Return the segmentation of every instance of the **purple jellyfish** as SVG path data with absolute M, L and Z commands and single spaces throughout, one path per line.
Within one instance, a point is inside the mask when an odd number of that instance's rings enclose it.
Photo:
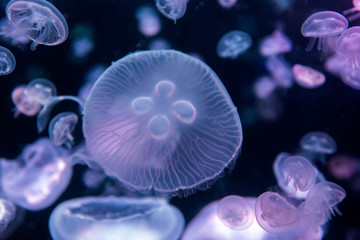
M 156 35 L 160 32 L 161 28 L 161 25 L 159 17 L 156 11 L 156 10 L 149 6 L 141 6 L 136 12 L 136 17 L 138 21 L 138 28 L 141 33 L 145 36 L 148 37 L 152 37 Z
M 17 205 L 29 210 L 34 211 L 45 209 L 55 202 L 67 187 L 72 176 L 72 166 L 68 161 L 68 153 L 64 150 L 55 146 L 46 138 L 41 138 L 34 143 L 26 147 L 16 160 L 12 161 L 1 159 L 0 163 L 1 167 L 1 183 L 2 191 L 7 198 L 11 200 Z
M 237 0 L 217 0 L 220 5 L 224 8 L 230 8 L 234 6 L 235 6 L 235 5 L 237 2 Z
M 175 207 L 169 204 L 166 200 L 159 198 L 130 198 L 109 196 L 111 197 L 85 197 L 66 201 L 58 205 L 53 211 L 49 220 L 49 227 L 52 238 L 58 240 L 74 240 L 85 239 L 90 240 L 109 239 L 135 239 L 158 240 L 178 240 L 183 230 L 185 221 L 181 212 Z
M 33 41 L 30 49 L 35 50 L 37 45 L 42 44 L 51 46 L 60 44 L 65 41 L 68 35 L 68 27 L 66 21 L 62 15 L 57 9 L 57 8 L 47 1 L 43 0 L 12 0 L 7 4 L 6 11 L 7 18 L 17 29 L 21 33 Z
M 291 40 L 281 31 L 277 29 L 270 35 L 266 37 L 261 41 L 260 46 L 260 53 L 264 56 L 269 56 L 289 52 L 291 51 L 293 46 Z
M 360 40 L 360 28 L 359 26 L 355 26 L 348 29 L 341 34 L 337 41 L 336 48 L 336 53 L 346 59 L 347 59 L 351 60 L 348 67 L 350 68 L 354 67 L 359 70 L 360 66 L 360 61 L 359 56 L 360 52 L 360 48 L 358 44 Z
M 322 73 L 310 67 L 298 64 L 296 64 L 292 67 L 292 71 L 295 79 L 298 84 L 304 88 L 306 88 L 310 89 L 319 87 L 325 83 L 325 75 Z
M 221 81 L 209 67 L 199 60 L 177 51 L 164 50 L 136 52 L 125 57 L 112 64 L 97 81 L 91 91 L 85 104 L 83 122 L 83 129 L 88 149 L 106 173 L 118 179 L 124 184 L 135 190 L 148 191 L 153 189 L 157 192 L 176 195 L 183 194 L 187 195 L 196 188 L 207 188 L 209 180 L 214 179 L 236 159 L 242 143 L 242 129 L 238 113 Z
M 188 0 L 155 0 L 155 3 L 157 8 L 160 12 L 162 14 L 166 17 L 173 20 L 176 25 L 176 20 L 181 18 L 185 14 Z
M 304 37 L 310 37 L 309 43 L 305 51 L 310 51 L 314 45 L 316 38 L 319 38 L 317 49 L 327 51 L 327 47 L 324 41 L 325 38 L 337 36 L 343 32 L 348 28 L 348 22 L 346 18 L 342 15 L 336 12 L 332 11 L 321 11 L 313 14 L 306 19 L 302 25 L 301 32 Z
M 49 130 L 49 135 L 50 139 L 55 145 L 59 146 L 64 144 L 68 149 L 72 149 L 71 148 L 74 143 L 74 138 L 72 135 L 72 131 L 74 130 L 75 126 L 78 121 L 78 119 L 77 115 L 71 112 L 62 112 L 64 113 L 60 113 L 53 118 L 50 122 L 48 130 Z

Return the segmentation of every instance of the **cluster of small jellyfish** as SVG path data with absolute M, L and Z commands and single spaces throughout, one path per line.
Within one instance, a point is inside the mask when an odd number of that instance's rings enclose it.
M 25 148 L 15 160 L 1 159 L 0 236 L 6 238 L 16 229 L 22 210 L 39 211 L 52 205 L 66 189 L 72 176 L 72 169 L 75 164 L 85 164 L 90 167 L 88 180 L 84 175 L 84 181 L 89 187 L 98 185 L 107 176 L 115 179 L 127 188 L 147 193 L 154 193 L 167 197 L 84 197 L 63 202 L 55 208 L 49 219 L 49 229 L 53 239 L 206 239 L 322 239 L 326 231 L 326 224 L 335 211 L 340 213 L 336 205 L 344 199 L 346 194 L 343 188 L 326 180 L 314 163 L 336 152 L 336 143 L 328 134 L 320 132 L 311 132 L 300 141 L 301 151 L 294 154 L 282 153 L 277 156 L 273 168 L 278 186 L 275 191 L 268 191 L 257 197 L 228 196 L 205 207 L 186 228 L 183 214 L 168 202 L 167 196 L 187 196 L 197 189 L 206 189 L 225 169 L 233 166 L 239 154 L 243 139 L 241 122 L 236 108 L 218 76 L 202 61 L 181 52 L 172 50 L 151 50 L 131 54 L 115 62 L 106 70 L 101 66 L 78 96 L 57 95 L 55 86 L 47 79 L 39 78 L 32 80 L 29 84 L 16 87 L 12 93 L 12 99 L 16 108 L 15 117 L 21 114 L 31 117 L 36 115 L 38 132 L 42 132 L 48 125 L 48 138 L 41 138 Z M 312 14 L 303 24 L 301 32 L 305 37 L 311 37 L 308 50 L 314 45 L 315 38 L 319 38 L 318 49 L 332 55 L 325 64 L 327 70 L 341 77 L 344 83 L 356 89 L 360 89 L 359 48 L 351 42 L 358 42 L 359 27 L 348 28 L 348 21 L 340 14 L 330 10 Z M 1 22 L 1 35 L 13 44 L 26 44 L 31 41 L 31 50 L 36 50 L 37 45 L 58 45 L 65 41 L 68 35 L 68 27 L 64 17 L 52 4 L 44 0 L 11 0 L 6 7 L 7 18 Z M 302 88 L 318 88 L 325 83 L 325 76 L 311 67 L 299 64 L 290 65 L 282 55 L 293 50 L 291 40 L 284 34 L 279 26 L 271 35 L 262 40 L 259 51 L 266 59 L 266 68 L 270 75 L 261 76 L 254 84 L 255 96 L 262 100 L 270 98 L 277 88 L 290 88 L 295 80 Z M 219 57 L 234 59 L 252 47 L 253 41 L 249 34 L 240 30 L 232 30 L 220 39 L 216 50 Z M 157 12 L 150 6 L 142 6 L 136 13 L 139 31 L 145 36 L 153 37 L 161 30 L 161 22 Z M 50 114 L 55 105 L 64 100 L 70 100 L 79 104 L 85 143 L 73 147 L 75 142 L 72 134 L 79 120 L 78 114 L 71 112 L 62 112 L 50 120 Z M 159 12 L 176 23 L 186 12 L 187 0 L 156 0 L 155 5 Z M 10 74 L 15 69 L 15 58 L 8 49 L 0 47 L 0 75 Z M 74 47 L 74 55 L 81 58 L 87 55 L 93 47 L 88 38 L 79 38 Z M 238 1 L 218 0 L 223 8 L 232 8 Z M 334 175 L 344 176 L 334 168 Z M 28 14 L 18 14 L 22 11 Z

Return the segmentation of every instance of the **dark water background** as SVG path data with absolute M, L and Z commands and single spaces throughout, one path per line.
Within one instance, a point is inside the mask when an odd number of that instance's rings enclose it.
M 284 151 L 294 153 L 298 148 L 298 143 L 301 137 L 310 131 L 325 131 L 335 139 L 338 145 L 338 153 L 346 153 L 356 157 L 360 157 L 360 92 L 343 84 L 340 79 L 326 73 L 327 81 L 322 87 L 311 90 L 294 85 L 291 89 L 277 92 L 283 106 L 279 120 L 272 122 L 264 121 L 256 115 L 249 115 L 249 110 L 255 109 L 257 102 L 252 92 L 252 85 L 256 77 L 266 73 L 265 60 L 258 52 L 258 45 L 261 39 L 272 32 L 278 23 L 282 23 L 286 34 L 290 37 L 294 45 L 293 51 L 284 57 L 292 64 L 298 63 L 308 65 L 325 72 L 323 68 L 324 57 L 318 51 L 304 52 L 308 40 L 301 36 L 300 29 L 302 22 L 312 13 L 322 10 L 332 10 L 340 12 L 353 6 L 350 0 L 333 0 L 327 1 L 295 0 L 292 7 L 284 11 L 278 11 L 272 0 L 240 0 L 234 8 L 229 10 L 222 9 L 215 0 L 190 0 L 185 16 L 176 23 L 161 16 L 162 30 L 158 36 L 167 39 L 174 49 L 187 53 L 194 52 L 200 54 L 208 65 L 218 74 L 238 109 L 243 125 L 244 140 L 241 153 L 234 169 L 205 191 L 199 191 L 187 198 L 174 198 L 170 201 L 183 212 L 187 223 L 207 204 L 230 194 L 245 196 L 257 196 L 276 185 L 272 164 L 277 154 Z M 47 136 L 47 132 L 37 134 L 35 118 L 22 116 L 14 119 L 12 110 L 14 106 L 10 96 L 12 89 L 19 84 L 26 84 L 34 77 L 46 77 L 54 83 L 60 95 L 75 95 L 84 81 L 85 72 L 95 64 L 100 63 L 107 65 L 131 52 L 147 49 L 150 39 L 139 33 L 135 16 L 136 9 L 144 4 L 154 4 L 153 0 L 55 0 L 51 1 L 64 16 L 68 22 L 70 33 L 68 40 L 61 45 L 53 47 L 39 46 L 36 51 L 30 51 L 28 47 L 22 48 L 13 47 L 5 42 L 0 42 L 13 52 L 17 61 L 16 69 L 11 75 L 1 77 L 0 98 L 0 157 L 15 158 L 21 151 L 24 146 L 34 141 L 41 136 Z M 11 239 L 50 239 L 48 228 L 48 218 L 53 208 L 59 203 L 65 200 L 91 194 L 82 184 L 80 175 L 86 167 L 76 165 L 70 186 L 56 203 L 49 208 L 38 212 L 27 212 L 23 223 Z M 336 216 L 330 221 L 328 234 L 325 239 L 346 239 L 346 233 L 351 228 L 360 229 L 360 193 L 352 191 L 348 182 L 337 180 L 330 176 L 326 167 L 319 165 L 327 179 L 341 185 L 349 194 L 339 206 L 343 216 Z M 236 29 L 247 31 L 252 37 L 254 42 L 250 50 L 235 60 L 220 59 L 216 53 L 216 45 L 221 36 L 227 32 Z M 95 48 L 85 59 L 75 60 L 71 57 L 72 30 L 79 24 L 84 24 L 92 29 Z M 70 103 L 62 103 L 55 110 L 52 115 L 62 111 L 77 110 L 77 105 Z M 80 127 L 75 135 L 77 143 L 82 140 Z M 2 1 L 0 16 L 5 16 L 4 7 L 7 1 Z M 360 25 L 359 21 L 350 22 L 350 26 Z

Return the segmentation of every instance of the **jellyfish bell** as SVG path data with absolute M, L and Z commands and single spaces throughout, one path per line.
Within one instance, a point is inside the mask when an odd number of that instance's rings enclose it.
M 319 87 L 325 83 L 325 75 L 322 73 L 310 67 L 298 64 L 294 64 L 292 68 L 292 71 L 295 79 L 298 84 L 303 87 L 306 88 L 310 89 Z
M 74 138 L 72 135 L 72 131 L 74 130 L 75 126 L 78 121 L 78 119 L 77 115 L 71 112 L 62 112 L 64 113 L 60 113 L 53 118 L 50 122 L 49 127 L 49 135 L 50 139 L 55 145 L 59 146 L 64 144 L 68 149 L 70 149 L 74 143 Z
M 155 190 L 160 193 L 178 195 L 183 194 L 187 195 L 196 188 L 207 187 L 210 180 L 214 180 L 223 170 L 236 160 L 242 141 L 242 130 L 240 121 L 237 111 L 223 85 L 214 72 L 204 63 L 181 52 L 170 50 L 161 51 L 144 51 L 131 54 L 113 63 L 97 81 L 91 91 L 85 104 L 83 122 L 83 130 L 87 147 L 99 165 L 103 167 L 106 173 L 116 178 L 126 185 L 133 189 L 143 191 Z
M 331 37 L 342 34 L 348 27 L 348 22 L 346 18 L 342 15 L 336 12 L 332 11 L 321 11 L 313 14 L 306 19 L 302 25 L 301 32 L 304 37 L 310 37 L 310 40 L 306 50 L 310 51 L 315 43 L 316 38 L 319 38 L 317 49 L 319 50 L 324 49 L 322 50 L 327 51 L 327 46 L 325 45 L 324 38 Z
M 266 37 L 261 41 L 260 46 L 260 53 L 264 56 L 269 56 L 289 52 L 292 50 L 292 43 L 290 39 L 280 30 L 276 29 L 272 34 Z
M 0 46 L 0 76 L 3 75 L 7 75 L 11 73 L 15 68 L 16 63 L 14 55 L 10 52 L 7 48 Z
M 12 0 L 7 4 L 6 11 L 7 19 L 15 26 L 18 31 L 33 41 L 30 49 L 35 50 L 37 45 L 41 44 L 51 46 L 60 44 L 65 41 L 68 35 L 68 26 L 66 21 L 56 7 L 49 2 L 44 0 Z
M 155 4 L 160 13 L 166 17 L 175 21 L 174 22 L 176 25 L 176 20 L 181 18 L 185 14 L 188 0 L 155 0 Z
M 324 132 L 323 132 L 313 131 L 315 132 L 310 132 L 303 136 L 300 141 L 300 145 L 303 150 L 315 153 L 322 154 L 331 154 L 335 153 L 337 149 L 337 145 L 335 141 L 331 136 Z
M 10 161 L 3 159 L 0 161 L 1 167 L 1 186 L 3 194 L 17 205 L 29 210 L 34 211 L 45 209 L 55 202 L 69 184 L 72 174 L 72 169 L 67 160 L 68 155 L 67 151 L 55 146 L 46 138 L 41 138 L 32 144 L 25 147 L 25 148 L 15 161 Z
M 236 5 L 237 1 L 238 0 L 217 0 L 218 4 L 224 8 L 231 8 Z
M 106 239 L 110 240 L 123 239 L 171 240 L 177 240 L 181 235 L 185 222 L 182 213 L 175 207 L 167 203 L 164 199 L 158 198 L 133 198 L 108 196 L 110 197 L 86 197 L 68 200 L 62 203 L 55 208 L 50 216 L 49 223 L 50 234 L 54 240 L 71 240 L 84 239 L 91 240 Z
M 236 58 L 250 48 L 252 44 L 252 40 L 251 36 L 247 33 L 243 31 L 235 30 L 234 30 L 227 33 L 223 36 L 222 36 L 217 45 L 217 53 L 219 57 L 223 58 L 227 58 L 234 59 Z

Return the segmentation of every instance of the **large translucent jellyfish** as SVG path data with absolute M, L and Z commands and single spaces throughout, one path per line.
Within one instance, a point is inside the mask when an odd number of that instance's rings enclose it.
M 10 161 L 3 159 L 0 162 L 1 176 L 1 184 L 2 190 L 5 196 L 17 205 L 29 210 L 35 211 L 45 209 L 55 202 L 60 195 L 61 195 L 68 185 L 72 175 L 72 170 L 71 166 L 67 161 L 68 154 L 63 150 L 55 146 L 46 138 L 41 138 L 34 143 L 26 147 L 16 160 Z
M 107 173 L 133 189 L 146 191 L 153 190 L 163 193 L 182 194 L 187 194 L 196 188 L 206 188 L 209 181 L 215 178 L 236 159 L 242 143 L 242 129 L 238 113 L 223 85 L 214 72 L 204 63 L 192 57 L 177 51 L 168 50 L 166 51 L 144 51 L 131 54 L 113 63 L 97 81 L 91 91 L 85 104 L 83 122 L 83 128 L 87 146 L 90 152 Z
M 250 35 L 243 31 L 235 30 L 227 33 L 220 39 L 217 45 L 217 53 L 219 57 L 224 58 L 230 58 L 234 59 L 238 57 L 239 55 L 247 50 L 251 47 L 252 43 L 252 39 Z
M 332 213 L 334 216 L 334 208 L 338 213 L 339 211 L 336 205 L 342 201 L 345 197 L 346 193 L 344 189 L 338 185 L 334 183 L 326 181 L 322 181 L 313 186 L 309 192 L 305 200 L 298 208 L 301 214 L 302 224 L 306 226 L 314 231 L 318 231 L 318 229 L 330 219 Z
M 325 83 L 325 75 L 322 73 L 310 67 L 298 64 L 296 64 L 292 67 L 292 71 L 295 79 L 298 84 L 303 87 L 306 88 L 310 89 L 319 87 Z
M 287 239 L 285 238 L 281 238 L 276 234 L 270 233 L 261 228 L 254 217 L 255 211 L 255 206 L 256 198 L 235 196 L 228 196 L 220 201 L 216 201 L 211 203 L 202 209 L 200 213 L 188 224 L 181 239 L 184 240 L 220 240 L 218 239 L 235 240 L 243 239 L 252 240 L 272 240 Z M 230 203 L 227 201 L 236 198 L 235 202 L 241 201 L 240 205 L 235 204 L 230 206 L 230 209 L 236 209 L 236 212 L 230 213 L 236 221 L 232 223 L 231 217 L 227 219 L 227 223 L 219 215 L 219 211 L 222 212 L 221 207 L 226 209 L 226 205 L 220 206 L 223 204 Z M 244 229 L 237 229 L 229 226 L 234 226 L 233 223 L 241 224 L 242 223 L 248 224 L 250 222 L 252 223 Z M 241 214 L 236 217 L 236 213 Z M 233 200 L 229 202 L 232 204 Z
M 64 113 L 60 113 L 53 118 L 50 122 L 49 127 L 49 135 L 50 139 L 54 144 L 59 146 L 64 144 L 67 148 L 71 149 L 73 142 L 74 144 L 74 138 L 72 135 L 72 131 L 74 130 L 75 126 L 78 121 L 78 119 L 77 115 L 71 112 L 62 112 Z
M 181 212 L 173 206 L 167 203 L 164 199 L 156 198 L 96 197 L 84 197 L 63 202 L 54 209 L 49 220 L 49 227 L 51 235 L 54 240 L 76 240 L 81 239 L 94 240 L 105 239 L 103 240 L 130 239 L 165 240 L 178 240 L 184 228 L 184 218 Z
M 162 14 L 166 17 L 175 21 L 173 22 L 176 23 L 176 20 L 181 18 L 185 14 L 188 0 L 155 0 L 155 3 L 157 8 L 160 12 Z
M 68 35 L 68 27 L 66 21 L 60 12 L 50 2 L 43 0 L 12 0 L 7 5 L 6 10 L 6 14 L 9 20 L 18 30 L 20 32 L 33 41 L 30 49 L 35 50 L 37 45 L 42 44 L 51 46 L 60 44 L 65 41 Z
M 14 55 L 10 52 L 7 48 L 0 46 L 0 75 L 7 75 L 11 73 L 15 68 L 16 63 Z
M 272 34 L 266 37 L 261 41 L 260 46 L 260 53 L 264 56 L 269 56 L 289 52 L 292 50 L 292 43 L 290 39 L 281 31 L 277 29 L 272 33 Z
M 298 199 L 304 199 L 312 186 L 314 185 L 316 180 L 317 172 L 316 168 L 305 158 L 301 156 L 292 156 L 286 153 L 282 153 L 277 156 L 273 166 L 274 173 L 276 177 L 279 187 L 291 197 L 294 197 Z
M 334 139 L 326 133 L 324 132 L 320 132 L 314 131 L 316 132 L 310 132 L 303 136 L 301 140 L 300 141 L 300 145 L 302 149 L 311 152 L 322 154 L 331 154 L 335 153 L 337 149 L 337 145 Z
M 350 68 L 354 67 L 358 69 L 360 68 L 360 60 L 359 56 L 360 52 L 360 48 L 357 43 L 360 41 L 360 28 L 359 26 L 355 26 L 348 29 L 341 34 L 337 41 L 336 48 L 336 53 L 341 56 L 345 58 L 349 59 L 350 63 L 349 66 Z
M 298 210 L 283 197 L 277 193 L 273 192 L 265 192 L 258 197 L 256 201 L 255 212 L 256 219 L 260 226 L 265 230 L 271 233 L 283 233 L 287 232 L 294 231 L 298 225 L 300 217 Z
M 324 49 L 322 50 L 327 51 L 327 47 L 324 41 L 325 38 L 337 36 L 343 32 L 348 28 L 348 22 L 346 18 L 342 15 L 336 12 L 332 11 L 321 11 L 313 14 L 306 19 L 302 25 L 301 32 L 304 37 L 310 37 L 310 40 L 306 50 L 309 51 L 311 50 L 315 43 L 316 38 L 319 38 L 317 49 L 319 50 Z

